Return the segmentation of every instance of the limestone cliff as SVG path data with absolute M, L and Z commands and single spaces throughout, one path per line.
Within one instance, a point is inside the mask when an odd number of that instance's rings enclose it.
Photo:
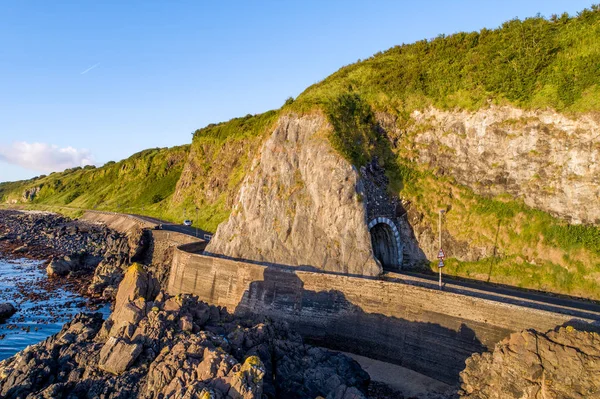
M 290 114 L 280 118 L 273 132 L 261 149 L 241 187 L 238 200 L 228 221 L 221 224 L 206 251 L 232 257 L 295 266 L 310 266 L 329 271 L 368 275 L 378 275 L 382 270 L 373 257 L 364 204 L 357 192 L 360 182 L 357 170 L 331 149 L 325 133 L 329 127 L 324 117 L 317 115 L 298 117 Z
M 483 108 L 476 112 L 441 111 L 433 108 L 413 112 L 412 117 L 414 124 L 410 132 L 414 135 L 412 148 L 417 161 L 428 165 L 454 177 L 458 183 L 468 186 L 478 194 L 495 195 L 506 193 L 516 198 L 521 198 L 530 206 L 576 223 L 600 223 L 600 120 L 588 114 L 573 119 L 553 111 L 525 111 L 512 106 Z

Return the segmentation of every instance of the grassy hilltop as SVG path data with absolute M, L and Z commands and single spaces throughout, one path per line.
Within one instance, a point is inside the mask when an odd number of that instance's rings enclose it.
M 391 115 L 398 131 L 407 132 L 412 126 L 411 112 L 432 106 L 444 110 L 478 110 L 493 105 L 510 105 L 524 109 L 552 109 L 575 118 L 581 115 L 600 116 L 600 12 L 600 8 L 595 6 L 572 17 L 567 15 L 508 21 L 497 29 L 455 34 L 395 47 L 343 68 L 320 82 L 308 88 L 296 100 L 290 99 L 278 110 L 236 119 L 197 130 L 190 146 L 142 151 L 125 160 L 98 168 L 77 169 L 25 181 L 0 184 L 0 202 L 25 202 L 31 206 L 64 206 L 138 213 L 180 221 L 184 213 L 195 220 L 203 229 L 212 230 L 228 217 L 241 183 L 258 148 L 283 113 L 324 113 L 334 127 L 329 137 L 333 147 L 351 163 L 359 167 L 376 155 L 384 165 L 391 181 L 389 193 L 410 201 L 423 216 L 423 223 L 436 230 L 437 208 L 451 206 L 445 225 L 449 233 L 465 241 L 477 243 L 497 242 L 499 253 L 475 262 L 449 260 L 445 272 L 459 276 L 600 299 L 600 230 L 597 225 L 571 225 L 544 212 L 528 207 L 518 199 L 507 196 L 485 197 L 424 165 L 413 162 L 410 152 L 411 134 L 400 135 L 393 147 L 378 127 L 377 115 Z M 40 188 L 31 201 L 23 197 L 24 191 Z
M 493 30 L 484 29 L 479 32 L 459 33 L 448 36 L 441 35 L 432 40 L 423 40 L 412 44 L 397 46 L 363 61 L 342 68 L 322 81 L 308 88 L 300 97 L 304 108 L 350 91 L 359 94 L 376 109 L 396 114 L 407 119 L 411 111 L 431 105 L 443 109 L 457 108 L 472 110 L 487 106 L 489 101 L 499 104 L 509 103 L 522 108 L 552 108 L 569 114 L 600 110 L 600 44 L 597 39 L 600 34 L 600 8 L 593 5 L 591 10 L 584 10 L 573 18 L 565 14 L 547 19 L 540 17 L 529 18 L 523 21 L 516 19 L 504 23 L 500 28 Z

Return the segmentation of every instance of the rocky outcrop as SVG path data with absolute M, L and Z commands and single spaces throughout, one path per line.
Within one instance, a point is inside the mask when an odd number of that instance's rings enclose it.
M 357 193 L 357 187 L 360 183 L 357 171 L 331 148 L 325 134 L 329 127 L 323 117 L 316 115 L 300 117 L 292 115 L 281 117 L 273 133 L 265 143 L 241 187 L 239 198 L 228 221 L 221 224 L 206 250 L 211 253 L 255 261 L 293 266 L 310 266 L 329 271 L 366 275 L 377 275 L 381 273 L 381 268 L 374 259 L 366 219 L 365 207 Z
M 148 236 L 147 230 L 139 228 L 134 228 L 125 233 L 113 232 L 106 237 L 106 251 L 102 261 L 95 270 L 88 292 L 93 295 L 99 295 L 107 299 L 114 299 L 119 284 L 123 278 L 125 271 L 131 262 L 142 259 L 149 245 L 150 238 Z
M 461 373 L 462 385 L 461 398 L 480 398 L 493 399 L 516 398 L 591 398 L 600 397 L 600 334 L 580 331 L 570 326 L 543 333 L 532 330 L 515 333 L 496 345 L 493 353 L 476 354 L 467 360 L 465 370 Z
M 100 369 L 116 375 L 123 373 L 131 367 L 143 350 L 143 345 L 136 343 L 130 343 L 126 340 L 113 337 L 110 337 L 101 350 L 98 365 Z
M 459 183 L 469 187 L 479 194 L 492 195 L 507 193 L 516 198 L 522 198 L 527 205 L 545 211 L 574 223 L 591 223 L 600 224 L 600 208 L 598 200 L 600 196 L 600 121 L 589 115 L 573 119 L 552 111 L 527 111 L 508 106 L 502 107 L 491 106 L 474 112 L 462 111 L 443 111 L 432 108 L 412 113 L 413 126 L 406 132 L 411 136 L 411 148 L 407 149 L 415 161 L 426 164 L 444 174 L 451 175 Z
M 37 186 L 24 190 L 22 196 L 22 201 L 25 202 L 29 202 L 33 201 L 40 191 L 42 187 L 41 186 Z
M 60 333 L 0 363 L 0 396 L 4 398 L 56 398 L 79 397 L 128 398 L 171 398 L 262 399 L 264 394 L 272 398 L 300 399 L 321 397 L 331 399 L 364 399 L 369 378 L 356 362 L 344 355 L 304 345 L 299 337 L 284 326 L 266 321 L 237 320 L 224 309 L 206 304 L 189 295 L 170 296 L 155 290 L 153 277 L 135 264 L 128 271 L 119 288 L 114 314 L 103 324 L 100 315 L 81 314 L 65 326 Z M 125 310 L 133 306 L 138 311 L 132 312 Z
M 10 318 L 15 312 L 16 314 L 16 310 L 12 304 L 8 303 L 1 303 L 0 306 L 0 322 L 2 322 L 8 318 Z

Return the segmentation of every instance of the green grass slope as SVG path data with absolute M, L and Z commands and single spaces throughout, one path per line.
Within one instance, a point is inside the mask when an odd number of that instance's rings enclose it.
M 278 111 L 269 111 L 262 114 L 233 119 L 228 122 L 210 125 L 195 132 L 187 162 L 170 203 L 169 211 L 172 218 L 180 218 L 187 214 L 199 226 L 208 231 L 215 231 L 218 225 L 228 218 L 243 179 L 264 138 L 272 131 L 279 115 Z
M 165 149 L 153 149 L 145 150 L 119 162 L 110 162 L 99 168 L 90 167 L 70 169 L 60 173 L 56 173 L 25 181 L 0 184 L 0 201 L 6 203 L 27 203 L 28 205 L 116 211 L 131 213 L 142 213 L 155 216 L 165 213 L 176 185 L 179 179 L 189 151 L 189 145 Z M 34 190 L 39 190 L 33 198 L 25 200 L 22 193 Z
M 422 216 L 420 227 L 437 232 L 437 209 L 449 209 L 445 223 L 446 231 L 454 240 L 496 248 L 493 255 L 471 263 L 450 258 L 444 272 L 456 276 L 578 296 L 600 299 L 600 229 L 593 225 L 571 225 L 546 213 L 531 208 L 509 196 L 488 198 L 475 194 L 470 188 L 459 185 L 451 178 L 413 162 L 410 112 L 431 106 L 446 110 L 477 110 L 493 104 L 510 105 L 524 109 L 550 108 L 574 117 L 583 114 L 598 114 L 600 108 L 600 10 L 596 5 L 574 17 L 567 16 L 508 21 L 498 29 L 456 34 L 396 47 L 365 60 L 345 67 L 308 89 L 286 108 L 300 113 L 323 108 L 334 128 L 329 137 L 333 147 L 351 163 L 359 167 L 376 155 L 384 166 L 391 183 L 389 192 L 410 202 L 414 212 Z M 393 147 L 379 135 L 375 117 L 376 111 L 396 117 L 397 128 L 404 133 Z M 437 271 L 437 261 L 430 265 L 432 271 Z

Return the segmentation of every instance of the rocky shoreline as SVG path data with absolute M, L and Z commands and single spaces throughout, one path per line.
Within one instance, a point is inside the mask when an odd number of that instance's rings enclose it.
M 46 212 L 24 211 L 0 210 L 0 251 L 8 258 L 26 257 L 31 259 L 44 260 L 67 255 L 80 254 L 98 258 L 103 255 L 103 246 L 106 235 L 111 232 L 105 227 L 67 218 L 60 215 Z
M 66 287 L 90 298 L 92 302 L 100 302 L 112 299 L 125 268 L 138 257 L 142 256 L 147 245 L 142 228 L 129 234 L 120 233 L 102 225 L 80 220 L 74 220 L 57 214 L 45 212 L 0 210 L 0 253 L 4 259 L 28 258 L 42 261 L 49 278 L 46 283 L 48 291 L 58 287 L 62 288 Z
M 0 396 L 7 398 L 63 398 L 71 397 L 138 398 L 199 398 L 230 399 L 290 398 L 365 399 L 370 376 L 353 360 L 345 355 L 302 344 L 302 339 L 284 325 L 264 320 L 241 320 L 229 314 L 226 309 L 208 305 L 189 295 L 170 296 L 160 289 L 158 281 L 140 265 L 134 264 L 129 269 L 119 287 L 113 314 L 105 321 L 97 314 L 80 314 L 58 334 L 0 363 Z

